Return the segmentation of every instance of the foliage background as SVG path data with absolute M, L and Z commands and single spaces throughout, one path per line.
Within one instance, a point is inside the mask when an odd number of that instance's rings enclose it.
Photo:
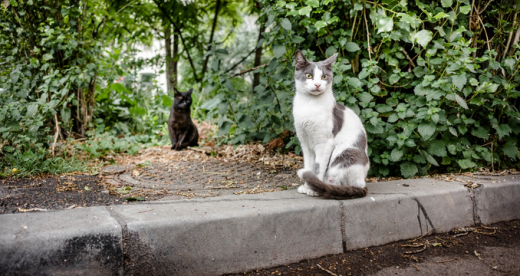
M 370 174 L 378 176 L 397 175 L 408 177 L 438 172 L 456 172 L 484 167 L 499 169 L 514 167 L 519 161 L 518 136 L 520 132 L 519 93 L 519 3 L 511 0 L 491 1 L 448 0 L 434 1 L 359 1 L 355 0 L 249 1 L 119 1 L 90 0 L 76 1 L 5 0 L 0 8 L 0 166 L 0 174 L 11 175 L 11 168 L 19 167 L 26 172 L 35 172 L 32 159 L 47 163 L 40 172 L 58 172 L 55 160 L 70 160 L 79 149 L 95 159 L 115 152 L 136 153 L 141 147 L 168 143 L 165 119 L 169 114 L 172 87 L 195 88 L 193 114 L 196 119 L 218 123 L 220 143 L 240 144 L 255 141 L 266 143 L 275 140 L 283 145 L 282 151 L 299 151 L 291 114 L 294 92 L 294 52 L 299 49 L 311 60 L 322 60 L 336 52 L 340 54 L 334 68 L 334 90 L 336 98 L 359 114 L 368 132 L 369 152 L 372 167 Z M 138 69 L 151 64 L 167 66 L 168 90 L 162 92 L 155 84 L 141 83 L 136 73 Z M 136 45 L 150 45 L 155 38 L 171 46 L 161 55 L 145 60 L 135 58 Z M 69 151 L 58 151 L 52 147 L 56 142 L 67 145 L 79 138 L 87 141 Z M 246 16 L 257 19 L 256 26 L 244 28 L 251 20 L 243 20 Z

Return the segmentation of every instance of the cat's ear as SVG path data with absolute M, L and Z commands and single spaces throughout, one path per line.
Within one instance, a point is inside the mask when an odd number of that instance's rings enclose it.
M 192 94 L 193 90 L 193 88 L 192 88 L 185 93 L 189 94 Z
M 295 55 L 296 70 L 299 70 L 307 66 L 309 63 L 306 59 L 302 52 L 298 50 Z
M 336 60 L 338 55 L 338 53 L 336 53 L 327 59 L 323 61 L 323 65 L 330 69 Z
M 177 97 L 182 97 L 182 95 L 174 86 L 174 96 Z

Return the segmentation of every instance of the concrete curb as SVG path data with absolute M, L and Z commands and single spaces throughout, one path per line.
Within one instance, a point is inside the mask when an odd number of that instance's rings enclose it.
M 39 213 L 0 215 L 0 271 L 6 275 L 140 275 L 216 275 L 270 267 L 420 236 L 433 229 L 437 231 L 449 231 L 454 228 L 520 219 L 520 175 L 498 177 L 460 178 L 479 184 L 477 189 L 468 189 L 460 182 L 445 182 L 428 179 L 414 179 L 368 184 L 369 194 L 365 198 L 340 201 L 318 199 L 299 194 L 294 190 L 273 193 L 175 201 L 149 202 L 138 204 L 88 208 Z

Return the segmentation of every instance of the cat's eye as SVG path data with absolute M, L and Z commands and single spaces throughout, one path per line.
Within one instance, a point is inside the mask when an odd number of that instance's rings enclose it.
M 312 77 L 312 75 L 310 74 L 306 74 L 306 77 L 309 79 L 313 78 Z
M 326 75 L 322 75 L 321 79 L 326 80 L 328 76 Z

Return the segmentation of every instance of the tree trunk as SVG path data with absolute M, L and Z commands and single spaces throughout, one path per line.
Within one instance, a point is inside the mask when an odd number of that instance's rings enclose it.
M 173 70 L 173 75 L 172 77 L 174 81 L 174 85 L 177 86 L 178 74 L 178 69 L 177 65 L 179 60 L 179 42 L 180 42 L 179 38 L 179 34 L 177 30 L 177 29 L 174 28 L 173 45 L 173 60 L 172 64 Z
M 169 94 L 173 90 L 176 84 L 174 73 L 174 60 L 172 54 L 172 39 L 171 28 L 172 28 L 170 24 L 167 24 L 164 29 L 165 42 L 166 70 L 166 74 L 167 94 Z
M 257 66 L 261 65 L 262 48 L 264 48 L 261 46 L 257 48 L 255 54 L 255 58 L 253 67 L 257 67 Z M 253 93 L 255 93 L 254 90 L 254 88 L 260 84 L 260 73 L 255 73 L 253 79 Z M 259 33 L 257 41 L 257 45 L 260 40 L 263 39 L 263 32 L 265 31 L 265 27 L 263 23 L 263 21 L 260 25 Z
M 207 51 L 210 51 L 212 42 L 213 42 L 214 34 L 216 27 L 219 10 L 220 10 L 221 0 L 217 0 L 216 4 L 214 18 L 211 33 L 208 45 Z M 209 59 L 209 55 L 205 58 L 202 71 L 202 78 L 204 78 L 205 73 L 207 70 L 207 66 Z

